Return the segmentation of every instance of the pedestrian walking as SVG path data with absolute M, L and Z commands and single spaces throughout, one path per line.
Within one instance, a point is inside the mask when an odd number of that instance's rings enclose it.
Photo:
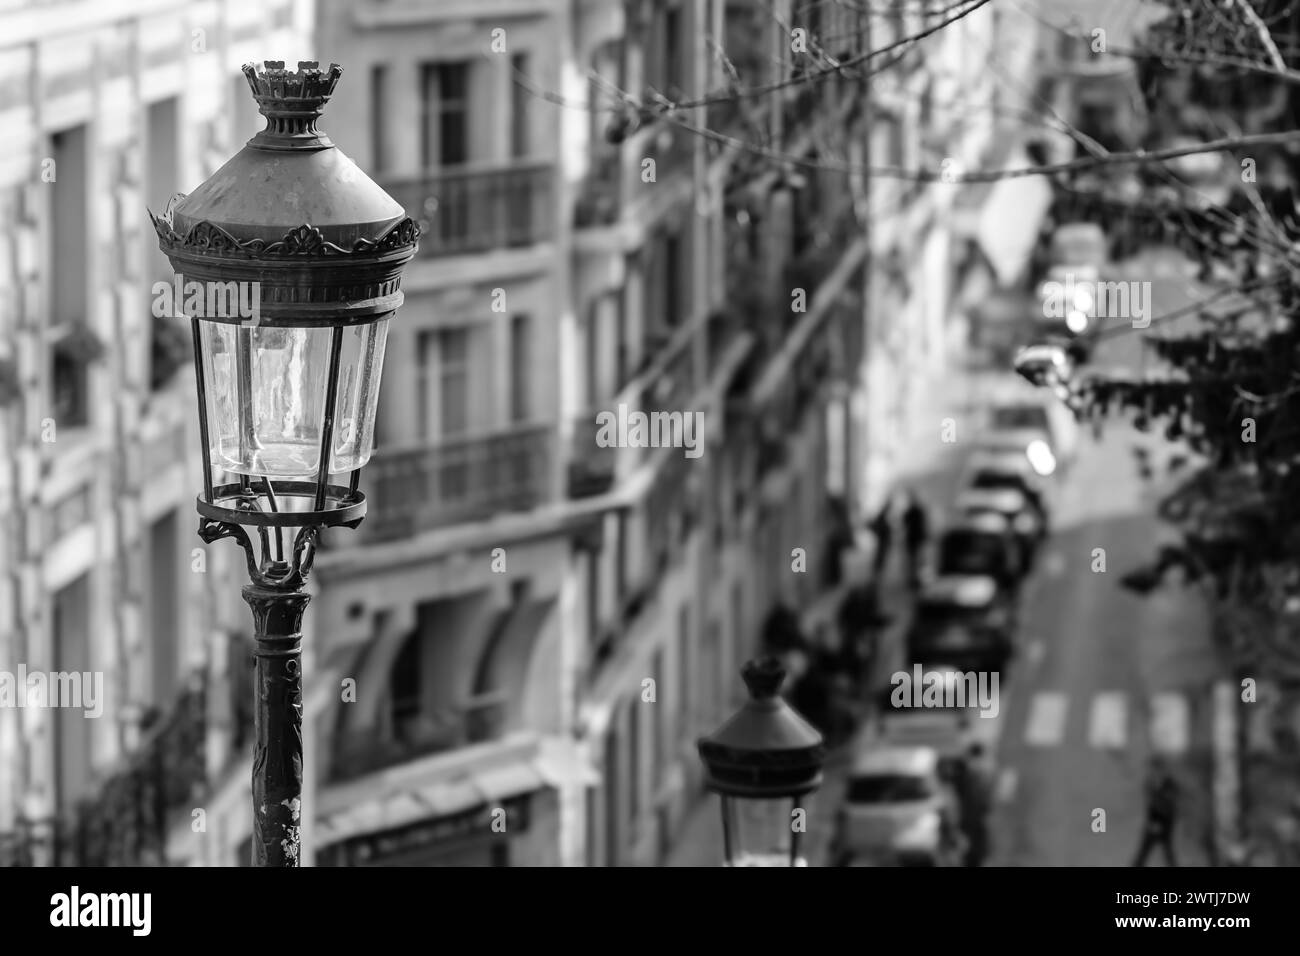
M 1158 846 L 1162 849 L 1167 865 L 1171 867 L 1176 866 L 1173 839 L 1180 791 L 1177 782 L 1163 761 L 1158 757 L 1152 759 L 1147 784 L 1145 817 L 1141 842 L 1132 866 L 1143 867 L 1152 850 Z
M 993 790 L 992 773 L 986 759 L 983 744 L 975 740 L 969 745 L 965 759 L 958 766 L 955 782 L 960 806 L 960 827 L 966 843 L 964 864 L 968 867 L 980 866 L 987 857 L 990 847 L 988 832 Z
M 908 504 L 902 516 L 909 569 L 909 584 L 914 590 L 920 587 L 924 552 L 929 539 L 929 518 L 928 511 L 921 499 L 915 492 L 908 492 Z
M 840 633 L 840 650 L 847 669 L 859 683 L 866 679 L 875 656 L 879 629 L 890 622 L 892 618 L 881 607 L 880 597 L 877 582 L 873 581 L 854 586 L 846 595 L 839 609 L 837 621 Z
M 892 543 L 893 529 L 892 499 L 887 498 L 879 511 L 870 523 L 869 527 L 876 541 L 875 552 L 873 558 L 873 577 L 878 581 L 882 581 L 884 571 L 887 566 Z

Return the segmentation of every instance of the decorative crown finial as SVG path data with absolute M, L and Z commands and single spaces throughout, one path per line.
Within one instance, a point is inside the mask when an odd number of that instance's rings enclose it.
M 756 700 L 769 699 L 777 696 L 786 676 L 786 671 L 779 659 L 772 655 L 746 662 L 742 669 L 742 677 L 752 698 Z
M 244 64 L 242 69 L 261 113 L 267 118 L 267 126 L 250 141 L 250 145 L 268 149 L 324 149 L 333 145 L 326 135 L 316 127 L 316 122 L 334 90 L 343 69 L 337 64 L 331 64 L 328 70 L 320 70 L 318 61 L 299 61 L 296 71 L 286 70 L 284 61 L 266 60 L 261 71 L 253 62 Z

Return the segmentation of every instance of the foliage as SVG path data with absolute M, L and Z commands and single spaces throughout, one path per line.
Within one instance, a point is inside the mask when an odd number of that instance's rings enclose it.
M 150 376 L 150 388 L 156 390 L 166 385 L 182 367 L 192 361 L 192 337 L 184 325 L 171 317 L 154 317 L 152 328 Z

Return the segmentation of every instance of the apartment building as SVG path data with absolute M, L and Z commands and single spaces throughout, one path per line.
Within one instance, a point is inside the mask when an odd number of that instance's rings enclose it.
M 1139 147 L 1152 122 L 1160 122 L 1160 116 L 1148 116 L 1140 87 L 1140 60 L 1126 54 L 1137 48 L 1150 25 L 1168 14 L 1159 6 L 1129 3 L 1122 0 L 1049 0 L 1038 8 L 1041 68 L 1037 93 L 1061 118 L 1108 149 L 1120 151 Z M 1077 148 L 1071 137 L 1057 136 L 1050 139 L 1055 161 L 1073 159 Z
M 649 865 L 661 858 L 702 784 L 693 742 L 739 702 L 738 664 L 756 651 L 760 623 L 777 599 L 799 607 L 817 591 L 816 573 L 792 572 L 792 551 L 802 547 L 816 569 L 826 520 L 826 388 L 840 359 L 846 380 L 862 301 L 841 293 L 863 283 L 853 261 L 840 263 L 840 244 L 855 233 L 847 177 L 822 177 L 799 198 L 789 178 L 737 166 L 737 156 L 667 118 L 626 119 L 627 97 L 699 95 L 721 83 L 709 42 L 752 16 L 748 5 L 697 2 L 321 3 L 318 54 L 346 48 L 349 62 L 323 125 L 355 133 L 339 144 L 429 228 L 403 282 L 406 298 L 388 349 L 375 457 L 361 478 L 372 508 L 356 535 L 334 536 L 317 559 L 309 618 L 306 844 L 316 865 L 452 864 L 508 865 Z M 623 410 L 697 416 L 704 423 L 696 450 L 599 442 L 599 416 Z M 820 104 L 796 91 L 763 107 L 760 120 L 774 136 Z M 696 123 L 750 123 L 737 115 L 698 110 Z M 775 58 L 754 61 L 767 77 L 784 44 L 765 33 Z M 802 129 L 801 149 L 841 123 Z M 238 809 L 243 781 L 232 781 L 228 805 Z M 839 90 L 841 117 L 850 113 L 848 89 Z
M 871 81 L 869 162 L 896 172 L 875 176 L 869 184 L 870 255 L 866 357 L 857 393 L 861 398 L 860 502 L 873 512 L 893 488 L 899 468 L 909 451 L 903 442 L 921 415 L 933 410 L 921 397 L 935 392 L 962 361 L 977 306 L 996 289 L 1015 287 L 1026 279 L 1040 224 L 1051 206 L 1051 190 L 1042 179 L 1032 177 L 977 184 L 960 183 L 961 172 L 1025 167 L 1030 162 L 1025 143 L 1042 135 L 1048 124 L 1031 118 L 1039 109 L 1033 98 L 1039 67 L 1035 54 L 1039 20 L 1024 11 L 990 4 L 947 24 Z M 870 47 L 877 50 L 931 27 L 957 13 L 942 3 L 892 5 L 867 19 Z M 952 174 L 952 182 L 920 182 L 906 174 L 917 171 Z M 939 440 L 940 421 L 933 422 L 935 441 Z
M 195 534 L 194 496 L 200 480 L 191 355 L 185 323 L 154 315 L 152 284 L 171 277 L 144 209 L 162 210 L 171 194 L 204 179 L 251 134 L 256 111 L 237 68 L 271 48 L 291 57 L 305 52 L 306 12 L 290 0 L 261 3 L 124 0 L 35 4 L 6 0 L 0 4 L 0 130 L 6 142 L 0 162 L 0 368 L 6 379 L 0 421 L 6 455 L 0 467 L 0 569 L 0 671 L 83 672 L 88 690 L 103 680 L 97 718 L 76 707 L 0 707 L 0 858 L 9 863 L 126 863 L 164 860 L 167 829 L 205 806 L 208 778 L 238 747 L 242 724 L 218 678 L 248 630 L 238 596 L 239 561 L 219 548 L 205 550 Z
M 849 175 L 767 160 L 752 150 L 689 131 L 700 125 L 733 141 L 769 145 L 800 160 L 864 137 L 856 83 L 799 84 L 741 105 L 724 100 L 643 125 L 613 150 L 597 144 L 588 178 L 613 199 L 585 208 L 575 240 L 581 269 L 577 301 L 594 355 L 586 388 L 588 408 L 628 404 L 697 410 L 704 415 L 707 449 L 700 459 L 620 449 L 607 466 L 612 488 L 628 488 L 641 468 L 656 468 L 647 491 L 610 515 L 586 566 L 590 647 L 580 728 L 602 782 L 589 792 L 585 862 L 591 865 L 654 865 L 676 838 L 685 813 L 704 795 L 695 739 L 721 722 L 743 698 L 739 665 L 759 651 L 762 624 L 776 604 L 806 608 L 819 593 L 829 519 L 827 495 L 848 485 L 829 454 L 834 383 L 847 384 L 860 343 L 863 242 Z M 622 22 L 590 35 L 578 56 L 603 82 L 593 85 L 593 102 L 611 85 L 649 103 L 651 90 L 675 102 L 725 88 L 729 69 L 748 87 L 783 79 L 809 64 L 795 61 L 785 23 L 839 37 L 839 56 L 856 50 L 851 21 L 814 20 L 826 5 L 778 5 L 776 16 L 749 3 L 646 3 L 627 5 Z M 654 159 L 654 182 L 638 175 Z M 650 680 L 658 693 L 651 703 L 644 690 Z
M 10 644 L 30 660 L 117 666 L 138 707 L 159 707 L 195 673 L 172 718 L 89 725 L 105 742 L 38 726 L 64 717 L 0 710 L 0 758 L 21 760 L 23 786 L 0 798 L 0 825 L 57 818 L 62 793 L 91 797 L 100 778 L 112 784 L 78 833 L 101 833 L 106 813 L 140 817 L 159 786 L 169 795 L 113 858 L 244 866 L 250 861 L 248 624 L 236 549 L 201 546 L 190 530 L 197 469 L 189 371 L 149 372 L 169 348 L 143 349 L 147 289 L 167 269 L 135 208 L 201 182 L 261 124 L 237 65 L 268 56 L 340 61 L 345 72 L 321 122 L 339 146 L 426 225 L 387 350 L 374 457 L 360 477 L 371 507 L 359 530 L 325 535 L 305 622 L 305 865 L 648 865 L 662 858 L 703 787 L 695 743 L 742 700 L 739 665 L 759 650 L 762 625 L 775 606 L 810 607 L 825 587 L 831 496 L 860 513 L 886 483 L 908 397 L 944 368 L 953 257 L 943 189 L 864 176 L 863 164 L 977 163 L 988 145 L 962 117 L 992 95 L 976 50 L 991 28 L 976 21 L 943 47 L 947 73 L 918 53 L 889 91 L 847 72 L 738 102 L 724 99 L 661 117 L 653 104 L 793 78 L 915 30 L 919 21 L 823 3 L 779 3 L 775 12 L 741 0 L 323 0 L 311 7 L 140 3 L 140 14 L 84 19 L 91 65 L 68 100 L 64 28 L 25 10 L 4 13 L 0 66 L 22 82 L 3 86 L 0 128 L 23 130 L 21 160 L 8 161 L 0 277 L 8 275 L 21 403 L 2 418 L 21 451 L 0 481 L 8 496 Z M 703 422 L 695 449 L 601 440 L 601 415 L 664 412 Z M 108 357 L 75 363 L 56 349 L 66 326 L 54 316 L 79 317 L 109 345 Z M 52 193 L 38 171 L 48 154 L 64 184 L 84 159 L 83 192 Z M 92 451 L 66 439 L 83 380 Z M 210 57 L 166 54 L 169 42 L 200 36 Z M 939 141 L 920 141 L 944 109 L 951 122 Z M 58 442 L 40 442 L 44 419 L 59 421 Z M 796 51 L 792 29 L 815 41 Z M 53 271 L 80 256 L 86 269 Z

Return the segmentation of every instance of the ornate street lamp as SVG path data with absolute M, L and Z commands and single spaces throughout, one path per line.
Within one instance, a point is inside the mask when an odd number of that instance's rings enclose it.
M 698 750 L 706 771 L 706 787 L 721 796 L 725 866 L 806 866 L 798 852 L 803 828 L 800 799 L 820 786 L 826 751 L 822 735 L 778 695 L 786 673 L 779 660 L 771 656 L 747 663 L 741 672 L 751 696 L 739 711 L 710 736 L 699 739 Z
M 302 776 L 301 620 L 310 596 L 303 589 L 323 529 L 358 526 L 367 508 L 357 481 L 372 451 L 375 415 L 388 323 L 402 302 L 400 274 L 415 252 L 420 229 L 398 203 L 356 167 L 315 125 L 342 72 L 338 64 L 321 71 L 316 62 L 300 62 L 296 71 L 285 70 L 283 62 L 267 61 L 261 70 L 249 63 L 242 68 L 267 124 L 235 156 L 189 195 L 174 196 L 162 217 L 149 214 L 174 271 L 194 342 L 204 487 L 197 503 L 200 537 L 208 543 L 230 536 L 244 549 L 251 583 L 242 590 L 254 616 L 256 643 L 255 753 L 253 766 L 254 866 L 298 866 Z M 260 547 L 255 551 L 248 529 L 255 529 Z

